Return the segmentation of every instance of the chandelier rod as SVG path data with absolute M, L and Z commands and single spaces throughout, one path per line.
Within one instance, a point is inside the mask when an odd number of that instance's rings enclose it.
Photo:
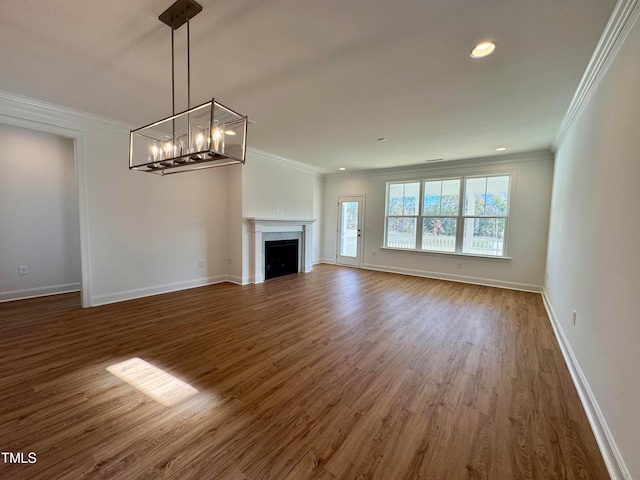
M 190 9 L 191 8 L 187 7 L 187 46 L 187 110 L 190 110 L 191 106 L 190 101 L 190 37 Z M 187 114 L 187 118 L 188 130 L 189 133 L 188 140 L 190 146 L 192 142 L 191 121 L 190 114 Z
M 190 8 L 187 6 L 186 13 L 187 35 L 187 110 L 190 110 L 191 106 L 190 83 L 190 19 L 191 15 Z M 171 49 L 172 53 L 171 57 L 172 75 L 172 114 L 174 117 L 176 113 L 175 100 L 175 43 L 174 39 L 175 21 L 172 17 L 171 24 Z M 176 142 L 175 119 L 172 122 L 172 145 L 175 149 Z M 187 115 L 189 137 L 188 141 L 191 146 L 191 129 L 190 114 Z
M 191 9 L 187 8 L 187 109 L 191 109 L 190 100 L 190 10 Z
M 175 54 L 174 49 L 174 22 L 172 19 L 171 28 L 171 43 L 172 53 L 171 58 L 172 80 L 172 116 L 175 116 L 175 62 L 174 58 Z M 175 120 L 172 120 L 172 145 L 175 145 Z

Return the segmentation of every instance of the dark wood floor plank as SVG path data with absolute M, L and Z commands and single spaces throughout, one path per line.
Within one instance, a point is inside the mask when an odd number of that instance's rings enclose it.
M 27 479 L 285 479 L 289 480 L 370 478 L 375 479 L 607 479 L 607 473 L 538 294 L 322 265 L 310 273 L 277 278 L 256 286 L 222 284 L 82 310 L 77 293 L 0 304 L 0 450 L 37 453 L 37 464 L 0 464 L 0 478 Z M 173 406 L 162 405 L 110 373 L 106 367 L 137 356 L 193 386 L 199 393 Z

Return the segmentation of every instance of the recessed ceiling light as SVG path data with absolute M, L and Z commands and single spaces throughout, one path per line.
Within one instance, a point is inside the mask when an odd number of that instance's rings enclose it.
M 497 147 L 495 150 L 498 152 L 506 151 L 508 149 L 505 147 Z
M 345 171 L 347 169 L 344 167 L 339 167 L 340 172 L 341 171 Z
M 475 46 L 475 48 L 471 51 L 470 56 L 473 58 L 480 58 L 485 57 L 491 54 L 495 49 L 495 44 L 491 42 L 484 42 Z
M 381 137 L 377 139 L 377 141 L 382 142 L 387 142 L 388 139 L 384 137 Z

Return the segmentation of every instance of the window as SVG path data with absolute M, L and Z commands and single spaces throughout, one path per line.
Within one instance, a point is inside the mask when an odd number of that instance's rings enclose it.
M 435 251 L 456 252 L 457 225 L 460 208 L 460 178 L 450 180 L 424 181 L 422 221 L 422 249 Z
M 397 248 L 405 248 L 416 249 L 416 241 L 417 225 L 420 191 L 420 182 L 412 182 L 410 183 L 401 183 L 389 184 L 388 188 L 387 203 L 386 232 L 387 246 L 392 245 Z
M 413 249 L 423 251 L 442 252 L 492 256 L 505 256 L 506 248 L 505 232 L 508 218 L 510 175 L 477 176 L 406 182 L 387 183 L 387 201 L 385 239 L 385 246 L 390 248 Z
M 499 256 L 504 256 L 505 248 L 505 234 L 508 208 L 509 176 L 495 176 L 490 177 L 467 178 L 465 182 L 464 207 L 464 229 L 462 253 Z

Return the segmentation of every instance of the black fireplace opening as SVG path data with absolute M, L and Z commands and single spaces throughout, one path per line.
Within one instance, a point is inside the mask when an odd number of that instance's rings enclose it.
M 265 241 L 265 279 L 269 279 L 285 275 L 299 272 L 298 259 L 298 239 L 287 240 Z

